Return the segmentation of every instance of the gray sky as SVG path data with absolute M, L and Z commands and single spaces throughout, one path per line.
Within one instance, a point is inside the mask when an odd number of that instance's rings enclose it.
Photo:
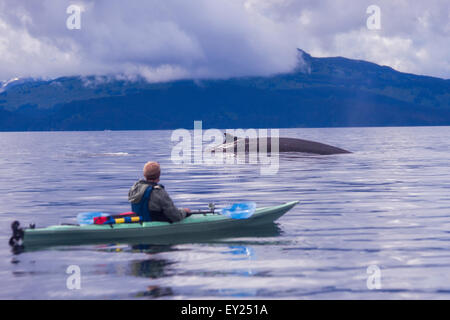
M 340 0 L 96 0 L 73 1 L 59 0 L 0 0 L 0 81 L 16 77 L 50 77 L 97 74 L 121 74 L 130 78 L 140 74 L 150 81 L 160 81 L 184 78 L 225 77 L 273 74 L 292 70 L 297 63 L 296 48 L 301 48 L 315 56 L 340 56 L 371 61 L 383 65 L 388 65 L 400 71 L 450 78 L 450 0 L 372 0 L 368 1 Z M 69 30 L 65 24 L 69 16 L 65 11 L 71 3 L 82 7 L 80 30 Z M 369 30 L 365 23 L 371 14 L 365 12 L 370 5 L 377 5 L 381 11 L 380 30 Z

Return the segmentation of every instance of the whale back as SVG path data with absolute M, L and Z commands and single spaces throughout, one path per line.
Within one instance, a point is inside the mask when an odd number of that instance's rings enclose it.
M 279 145 L 278 152 L 295 152 L 308 153 L 322 155 L 343 154 L 352 153 L 344 149 L 318 142 L 295 138 L 283 137 L 279 137 Z M 247 138 L 243 139 L 228 133 L 224 133 L 224 139 L 223 144 L 216 147 L 217 150 L 228 150 L 236 152 L 239 143 L 245 143 L 245 152 L 249 152 L 251 143 L 256 143 L 258 153 L 259 151 L 259 138 Z M 267 152 L 272 152 L 271 139 L 267 138 Z

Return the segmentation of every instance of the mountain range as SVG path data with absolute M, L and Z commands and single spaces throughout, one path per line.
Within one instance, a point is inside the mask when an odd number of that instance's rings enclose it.
M 14 79 L 0 84 L 0 131 L 105 130 L 127 130 L 193 128 L 193 120 L 202 120 L 204 128 L 268 128 L 313 127 L 386 126 L 450 125 L 450 80 L 399 72 L 387 66 L 381 66 L 370 62 L 339 57 L 317 58 L 299 49 L 299 65 L 293 72 L 263 77 L 259 76 L 224 79 L 206 79 L 182 80 L 159 83 L 150 83 L 141 78 L 129 79 L 119 75 L 101 76 L 81 76 L 63 77 L 51 80 L 33 79 Z

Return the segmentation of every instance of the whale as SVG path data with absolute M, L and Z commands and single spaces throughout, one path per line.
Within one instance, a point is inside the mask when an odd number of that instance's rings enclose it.
M 278 153 L 291 152 L 306 153 L 310 154 L 321 155 L 350 154 L 350 151 L 337 147 L 318 142 L 288 137 L 279 137 L 278 140 L 279 144 Z M 260 138 L 247 138 L 249 137 L 242 138 L 234 136 L 228 133 L 225 133 L 223 143 L 214 147 L 209 151 L 213 153 L 222 151 L 223 152 L 232 152 L 236 153 L 242 149 L 247 153 L 256 151 L 259 152 L 260 144 Z M 267 147 L 265 149 L 268 153 L 272 152 L 272 140 L 270 137 L 265 140 Z

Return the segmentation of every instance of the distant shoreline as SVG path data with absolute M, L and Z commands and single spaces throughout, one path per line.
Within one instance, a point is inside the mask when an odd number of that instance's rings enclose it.
M 125 132 L 152 131 L 172 131 L 180 128 L 172 128 L 170 129 L 127 129 L 117 130 L 113 129 L 101 130 L 38 130 L 16 131 L 0 131 L 0 135 L 2 133 L 69 133 L 92 132 Z M 400 126 L 352 126 L 344 127 L 346 126 L 324 127 L 294 127 L 272 128 L 267 128 L 251 127 L 257 129 L 277 129 L 281 130 L 286 129 L 340 129 L 363 128 L 419 128 L 442 127 L 450 127 L 450 123 L 449 125 L 420 125 L 414 126 L 410 125 Z M 221 128 L 217 128 L 221 130 L 232 129 L 238 129 L 236 128 Z M 250 127 L 241 127 L 241 129 L 250 129 Z M 192 128 L 185 128 L 190 131 L 195 129 Z M 205 130 L 212 128 L 205 127 Z

